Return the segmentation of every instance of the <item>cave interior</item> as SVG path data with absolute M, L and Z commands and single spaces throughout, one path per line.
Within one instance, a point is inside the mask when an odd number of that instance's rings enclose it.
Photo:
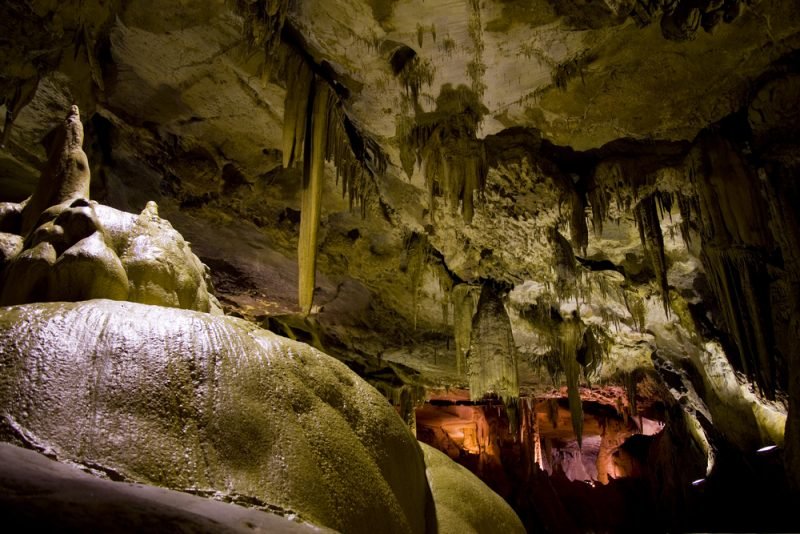
M 0 509 L 7 525 L 74 531 L 292 532 L 325 529 L 343 532 L 800 532 L 800 314 L 800 10 L 794 1 L 762 0 L 14 0 L 0 5 L 0 386 Z

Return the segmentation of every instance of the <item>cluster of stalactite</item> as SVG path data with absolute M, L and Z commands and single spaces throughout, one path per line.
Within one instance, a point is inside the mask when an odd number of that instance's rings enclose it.
M 482 287 L 471 329 L 470 348 L 466 359 L 471 399 L 476 400 L 481 399 L 488 395 L 495 395 L 508 405 L 512 404 L 519 396 L 518 367 L 518 357 L 509 319 L 499 291 L 490 283 L 485 283 Z
M 453 320 L 454 340 L 456 355 L 456 366 L 458 375 L 463 376 L 466 372 L 466 360 L 469 352 L 471 339 L 473 317 L 477 306 L 479 292 L 477 287 L 467 284 L 458 284 L 453 287 L 450 298 L 453 308 Z
M 262 48 L 266 58 L 271 57 L 281 43 L 281 34 L 292 0 L 229 0 L 233 10 L 243 18 L 243 32 L 249 48 Z
M 398 69 L 397 76 L 405 91 L 407 97 L 414 107 L 415 112 L 420 110 L 419 99 L 423 87 L 432 85 L 435 74 L 435 70 L 430 61 L 415 54 Z
M 672 218 L 673 205 L 677 204 L 681 214 L 680 232 L 684 242 L 688 248 L 691 242 L 691 230 L 698 213 L 698 207 L 691 180 L 687 179 L 692 173 L 692 165 L 686 164 L 649 169 L 638 170 L 629 163 L 612 162 L 600 162 L 595 168 L 591 186 L 584 197 L 592 211 L 592 224 L 595 235 L 601 235 L 604 222 L 608 220 L 612 201 L 619 212 L 632 212 L 634 222 L 637 226 L 644 255 L 652 269 L 665 312 L 670 313 L 669 285 L 667 273 L 668 267 L 661 221 L 666 217 Z M 638 303 L 625 301 L 636 323 L 638 320 Z M 685 184 L 681 191 L 678 184 Z
M 389 384 L 383 381 L 379 382 L 370 381 L 371 385 L 380 391 L 397 411 L 400 416 L 408 426 L 412 432 L 416 432 L 416 409 L 424 404 L 426 396 L 426 391 L 424 387 L 414 384 Z
M 283 163 L 286 168 L 299 159 L 302 150 L 303 168 L 300 233 L 298 244 L 299 282 L 299 306 L 304 313 L 309 313 L 312 305 L 316 271 L 317 239 L 320 218 L 325 165 L 326 160 L 335 166 L 337 183 L 341 182 L 342 194 L 349 197 L 351 208 L 357 204 L 361 206 L 363 215 L 368 199 L 376 195 L 375 174 L 385 171 L 385 159 L 378 147 L 359 134 L 344 110 L 342 102 L 327 80 L 318 75 L 303 55 L 290 53 L 286 59 L 287 90 L 285 100 L 283 139 Z
M 428 190 L 431 218 L 436 210 L 436 197 L 443 197 L 446 205 L 454 209 L 460 208 L 464 221 L 470 223 L 474 215 L 475 197 L 485 189 L 488 168 L 484 143 L 476 137 L 477 128 L 486 110 L 472 91 L 464 85 L 454 88 L 448 84 L 443 87 L 436 101 L 436 110 L 429 113 L 417 113 L 413 124 L 407 125 L 401 133 L 401 153 L 414 154 L 414 158 L 403 157 L 406 173 L 410 176 L 413 172 L 408 163 L 415 160 L 423 172 Z
M 622 293 L 623 301 L 629 314 L 630 314 L 634 329 L 640 332 L 644 332 L 646 323 L 646 305 L 644 299 L 634 290 L 623 288 Z
M 633 5 L 631 16 L 639 26 L 647 26 L 661 14 L 660 25 L 662 35 L 667 39 L 677 41 L 693 40 L 700 28 L 709 33 L 713 33 L 721 22 L 730 23 L 737 19 L 743 11 L 745 5 L 753 0 L 638 0 Z

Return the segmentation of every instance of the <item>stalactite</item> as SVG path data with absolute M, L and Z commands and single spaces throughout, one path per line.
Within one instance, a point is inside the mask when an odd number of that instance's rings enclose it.
M 639 231 L 642 245 L 654 271 L 661 294 L 663 306 L 666 313 L 669 317 L 669 290 L 667 276 L 667 266 L 662 232 L 655 199 L 652 195 L 641 199 L 634 209 L 634 215 Z
M 558 399 L 551 398 L 547 400 L 547 404 L 546 404 L 548 420 L 554 429 L 558 429 L 559 408 Z
M 466 361 L 470 346 L 473 316 L 474 316 L 477 304 L 478 288 L 467 284 L 459 284 L 452 288 L 451 299 L 453 306 L 454 343 L 455 345 L 457 374 L 462 377 L 466 372 Z
M 624 382 L 625 390 L 628 402 L 628 413 L 629 417 L 634 418 L 638 410 L 636 397 L 637 393 L 637 386 L 638 382 L 634 373 L 624 373 Z
M 304 158 L 303 183 L 301 198 L 301 216 L 298 247 L 299 280 L 298 284 L 299 298 L 299 306 L 304 314 L 310 313 L 313 302 L 316 274 L 317 241 L 321 207 L 324 172 L 325 147 L 327 143 L 329 110 L 331 105 L 332 95 L 325 82 L 317 81 L 310 91 L 310 97 L 313 102 L 312 112 L 307 117 L 306 129 L 310 132 L 310 137 L 305 141 Z
M 694 218 L 699 215 L 699 207 L 697 199 L 695 196 L 686 195 L 678 192 L 677 196 L 678 206 L 681 217 L 680 230 L 682 239 L 688 250 L 692 243 L 691 236 L 691 230 L 694 224 Z
M 575 295 L 577 290 L 577 279 L 578 275 L 576 262 L 573 249 L 570 243 L 555 227 L 551 227 L 548 231 L 548 240 L 553 250 L 553 267 L 556 277 L 555 292 L 558 298 L 563 301 L 568 299 Z
M 588 196 L 589 203 L 592 211 L 592 222 L 593 232 L 596 237 L 602 236 L 603 223 L 607 217 L 608 209 L 608 200 L 605 188 L 597 186 L 589 191 Z
M 413 326 L 416 330 L 417 323 L 418 297 L 424 273 L 430 261 L 431 248 L 426 235 L 413 232 L 406 237 L 404 241 L 405 258 L 400 270 L 404 270 L 408 273 L 411 283 L 412 310 L 413 316 Z
M 312 104 L 311 91 L 314 79 L 313 71 L 304 59 L 298 54 L 289 54 L 286 64 L 287 88 L 284 105 L 283 140 L 282 139 L 283 164 L 285 168 L 291 166 L 298 157 L 305 138 L 305 131 L 310 104 Z
M 469 379 L 471 399 L 478 400 L 489 394 L 495 394 L 505 402 L 519 397 L 518 370 L 518 359 L 509 319 L 501 298 L 491 283 L 485 283 L 482 288 L 476 312 L 473 320 L 469 354 L 467 358 L 467 371 Z
M 523 409 L 520 405 L 519 398 L 515 397 L 511 397 L 504 400 L 504 405 L 509 426 L 509 434 L 515 438 L 519 435 L 522 423 L 521 418 L 524 414 L 520 411 Z
M 344 111 L 342 103 L 327 81 L 315 74 L 313 68 L 300 53 L 288 52 L 285 63 L 287 85 L 282 143 L 283 153 L 283 164 L 286 168 L 296 162 L 303 147 L 303 185 L 301 197 L 301 219 L 298 246 L 299 287 L 299 304 L 303 313 L 310 313 L 313 302 L 316 267 L 318 229 L 320 220 L 325 161 L 332 162 L 336 170 L 337 183 L 341 180 L 343 196 L 349 196 L 350 208 L 357 204 L 361 206 L 364 216 L 367 200 L 377 193 L 373 174 L 384 172 L 386 164 L 385 156 L 376 143 L 361 135 Z
M 33 98 L 39 85 L 39 77 L 38 76 L 19 82 L 15 87 L 13 92 L 10 97 L 3 98 L 0 102 L 5 104 L 6 110 L 5 120 L 2 135 L 0 139 L 0 148 L 6 147 L 9 141 L 14 122 L 21 111 Z

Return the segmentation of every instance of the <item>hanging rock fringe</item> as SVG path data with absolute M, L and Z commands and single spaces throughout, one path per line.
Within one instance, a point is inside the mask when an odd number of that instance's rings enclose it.
M 283 166 L 289 168 L 298 158 L 303 147 L 303 186 L 301 198 L 301 217 L 298 247 L 299 279 L 299 304 L 303 313 L 310 314 L 315 284 L 318 227 L 320 220 L 325 161 L 332 162 L 336 169 L 337 184 L 341 180 L 343 196 L 349 196 L 350 208 L 360 204 L 364 216 L 368 199 L 378 194 L 374 179 L 374 172 L 382 173 L 385 169 L 385 160 L 379 150 L 358 134 L 354 126 L 344 112 L 339 98 L 326 81 L 315 75 L 310 65 L 299 54 L 289 53 L 286 59 L 287 90 L 285 100 L 283 143 Z M 372 162 L 375 172 L 368 167 L 368 159 Z
M 519 397 L 518 370 L 518 359 L 509 319 L 501 298 L 490 284 L 483 284 L 475 316 L 473 320 L 469 354 L 467 358 L 467 370 L 469 381 L 471 400 L 478 400 L 489 394 L 494 394 L 506 403 Z
M 413 125 L 404 124 L 401 133 L 401 151 L 404 155 L 404 167 L 409 175 L 409 153 L 413 153 L 417 163 L 424 174 L 428 191 L 431 216 L 436 212 L 436 196 L 443 196 L 445 204 L 454 209 L 460 208 L 465 222 L 470 223 L 474 215 L 475 193 L 479 194 L 485 189 L 488 167 L 484 143 L 476 137 L 476 131 L 484 113 L 489 112 L 473 92 L 464 85 L 455 88 L 445 83 L 436 101 L 437 110 L 429 113 L 418 113 Z

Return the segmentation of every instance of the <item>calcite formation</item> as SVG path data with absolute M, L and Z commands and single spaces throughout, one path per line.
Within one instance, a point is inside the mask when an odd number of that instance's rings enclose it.
M 157 205 L 151 201 L 137 217 L 89 200 L 90 171 L 87 158 L 82 148 L 84 136 L 78 108 L 73 104 L 63 124 L 56 128 L 50 150 L 50 156 L 33 195 L 18 205 L 6 204 L 2 213 L 5 239 L 4 256 L 0 267 L 3 280 L 0 302 L 5 305 L 33 302 L 89 300 L 100 298 L 138 302 L 209 312 L 219 310 L 216 300 L 208 291 L 205 267 L 192 252 L 182 236 L 158 215 Z

